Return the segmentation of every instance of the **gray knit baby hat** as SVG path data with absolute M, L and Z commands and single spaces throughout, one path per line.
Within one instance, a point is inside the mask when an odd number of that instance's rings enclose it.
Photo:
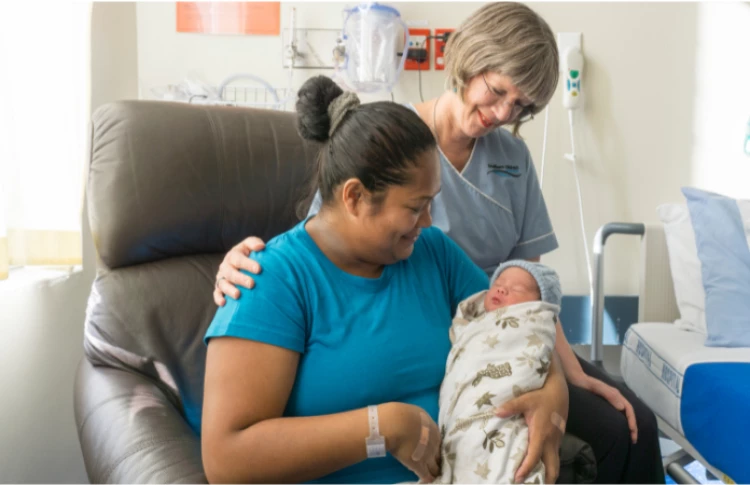
M 519 267 L 529 272 L 535 279 L 540 289 L 542 302 L 543 301 L 560 306 L 562 297 L 562 293 L 558 275 L 553 269 L 540 263 L 530 262 L 525 260 L 518 259 L 514 260 L 510 260 L 498 266 L 490 280 L 490 285 L 492 285 L 502 272 L 509 267 Z

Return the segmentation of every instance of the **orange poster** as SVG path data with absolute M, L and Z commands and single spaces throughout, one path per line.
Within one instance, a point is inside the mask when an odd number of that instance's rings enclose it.
M 221 34 L 270 35 L 280 35 L 280 2 L 177 2 L 177 32 Z

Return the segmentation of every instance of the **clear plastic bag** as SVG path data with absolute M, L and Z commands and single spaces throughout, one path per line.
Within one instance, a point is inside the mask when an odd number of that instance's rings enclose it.
M 405 45 L 408 45 L 408 29 L 397 10 L 389 6 L 373 3 L 369 3 L 351 9 L 344 23 L 345 60 L 338 72 L 348 88 L 361 93 L 390 92 L 397 81 L 403 69 L 406 56 L 402 55 L 400 60 L 397 53 L 399 35 L 406 35 Z

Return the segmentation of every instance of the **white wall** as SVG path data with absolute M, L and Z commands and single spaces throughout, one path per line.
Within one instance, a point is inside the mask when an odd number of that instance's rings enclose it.
M 735 39 L 732 61 L 742 63 L 741 35 L 749 35 L 738 20 L 749 8 L 746 3 L 709 5 L 701 3 L 617 3 L 531 3 L 532 7 L 542 15 L 556 32 L 583 32 L 584 69 L 585 109 L 577 122 L 576 143 L 585 212 L 586 238 L 590 243 L 599 225 L 612 221 L 657 223 L 655 208 L 660 203 L 683 200 L 678 188 L 690 184 L 720 190 L 736 177 L 729 169 L 712 171 L 710 183 L 705 175 L 710 149 L 696 150 L 697 141 L 711 147 L 711 141 L 701 133 L 708 117 L 696 118 L 697 107 L 722 101 L 737 110 L 736 98 L 749 95 L 747 74 L 728 82 L 734 68 L 726 56 L 715 62 L 716 37 L 721 36 L 725 45 Z M 151 88 L 178 83 L 190 75 L 215 85 L 231 74 L 247 71 L 261 76 L 277 87 L 286 86 L 286 72 L 281 68 L 282 42 L 281 37 L 209 35 L 175 33 L 175 3 L 139 3 L 137 8 L 139 85 L 141 97 L 152 98 Z M 565 294 L 586 294 L 588 284 L 572 165 L 561 157 L 570 150 L 567 116 L 561 106 L 561 87 L 551 103 L 544 192 L 561 248 L 543 259 L 560 271 Z M 633 295 L 637 287 L 638 240 L 614 236 L 607 245 L 606 292 Z M 430 29 L 456 26 L 482 3 L 395 3 L 405 20 L 426 20 Z M 290 6 L 297 7 L 297 27 L 340 28 L 344 3 L 283 3 L 282 26 L 287 26 Z M 540 171 L 544 118 L 542 114 L 522 131 Z M 394 92 L 396 102 L 419 101 L 417 72 L 406 72 Z M 444 87 L 441 71 L 423 73 L 423 92 L 426 99 L 438 95 Z M 296 71 L 292 84 L 295 89 L 310 76 L 331 71 Z M 714 134 L 727 133 L 726 119 L 711 119 Z M 698 62 L 718 69 L 700 77 Z M 744 132 L 748 112 L 743 120 L 731 130 Z M 734 160 L 731 166 L 737 170 L 743 161 Z M 721 22 L 727 16 L 736 18 L 734 22 Z M 717 92 L 715 85 L 728 90 Z M 733 140 L 741 148 L 742 139 Z
M 83 271 L 63 281 L 18 288 L 13 286 L 11 281 L 0 283 L 0 354 L 3 364 L 0 368 L 0 385 L 3 393 L 0 414 L 0 483 L 87 483 L 87 478 L 79 446 L 73 411 L 73 386 L 75 370 L 82 356 L 83 326 L 86 302 L 95 273 L 95 255 L 86 215 L 84 215 Z M 137 97 L 135 7 L 133 3 L 96 3 L 92 12 L 92 81 L 91 110 L 110 100 Z
M 716 4 L 698 4 L 698 46 L 696 70 L 697 85 L 696 90 L 695 115 L 693 122 L 694 144 L 692 172 L 692 180 L 709 190 L 740 198 L 750 199 L 750 156 L 744 153 L 743 142 L 750 118 L 750 66 L 747 49 L 750 44 L 750 2 L 728 2 Z

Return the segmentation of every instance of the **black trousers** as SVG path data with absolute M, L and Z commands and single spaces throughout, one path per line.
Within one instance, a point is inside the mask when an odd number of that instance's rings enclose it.
M 634 408 L 638 429 L 638 440 L 636 444 L 632 444 L 626 417 L 603 398 L 579 387 L 569 384 L 569 397 L 570 401 L 567 431 L 590 444 L 596 457 L 598 473 L 596 483 L 665 483 L 665 477 L 662 463 L 657 422 L 654 413 L 628 389 L 618 385 L 605 374 L 588 362 L 578 357 L 584 372 L 618 389 Z

